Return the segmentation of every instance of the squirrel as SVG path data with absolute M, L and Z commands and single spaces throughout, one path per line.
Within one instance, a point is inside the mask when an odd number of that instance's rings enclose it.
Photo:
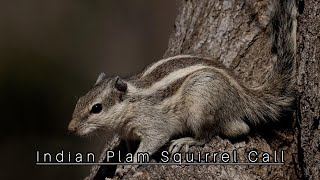
M 297 5 L 298 1 L 294 0 L 278 0 L 273 3 L 271 18 L 271 29 L 272 47 L 271 52 L 275 60 L 271 74 L 261 86 L 254 88 L 245 87 L 242 82 L 238 80 L 234 74 L 220 63 L 200 56 L 190 55 L 179 55 L 160 60 L 152 64 L 139 74 L 126 79 L 118 77 L 107 77 L 104 73 L 100 74 L 93 88 L 78 100 L 68 129 L 80 135 L 86 135 L 97 129 L 103 129 L 117 134 L 124 140 L 139 140 L 140 143 L 133 159 L 136 160 L 138 152 L 146 152 L 151 155 L 157 151 L 174 136 L 180 134 L 191 133 L 194 137 L 184 137 L 173 141 L 169 148 L 169 152 L 178 152 L 182 146 L 201 145 L 209 141 L 214 136 L 220 135 L 232 138 L 247 135 L 251 129 L 263 124 L 278 121 L 284 111 L 291 110 L 294 99 L 294 81 L 293 81 L 296 50 Z M 137 166 L 127 166 L 117 168 L 116 173 L 121 176 Z

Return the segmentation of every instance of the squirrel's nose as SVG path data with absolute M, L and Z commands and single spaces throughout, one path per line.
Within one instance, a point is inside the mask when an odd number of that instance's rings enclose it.
M 68 126 L 68 130 L 73 133 L 76 132 L 77 128 L 77 126 L 74 120 L 71 120 L 71 121 Z

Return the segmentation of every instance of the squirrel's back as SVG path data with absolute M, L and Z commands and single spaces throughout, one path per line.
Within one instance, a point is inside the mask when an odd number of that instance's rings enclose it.
M 182 116 L 181 119 L 186 119 L 184 122 L 187 127 L 197 131 L 195 134 L 204 134 L 201 132 L 203 127 L 215 129 L 219 133 L 229 136 L 235 136 L 249 132 L 249 126 L 253 126 L 272 121 L 277 121 L 280 117 L 282 112 L 290 110 L 294 99 L 293 92 L 293 81 L 296 45 L 296 18 L 297 10 L 295 0 L 284 0 L 282 1 L 274 1 L 271 21 L 272 47 L 271 51 L 274 57 L 274 62 L 273 69 L 265 84 L 257 88 L 251 89 L 245 86 L 226 68 L 218 62 L 210 60 L 211 59 L 192 55 L 180 55 L 163 59 L 153 64 L 140 74 L 129 80 L 133 89 L 127 96 L 132 97 L 137 101 L 143 100 L 150 101 L 159 108 L 168 109 L 174 107 L 179 107 L 176 113 Z M 174 112 L 168 110 L 164 112 Z

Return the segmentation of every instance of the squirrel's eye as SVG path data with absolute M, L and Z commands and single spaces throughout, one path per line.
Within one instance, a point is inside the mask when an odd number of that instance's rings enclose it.
M 96 104 L 94 105 L 93 105 L 90 112 L 96 114 L 100 113 L 102 110 L 102 104 Z

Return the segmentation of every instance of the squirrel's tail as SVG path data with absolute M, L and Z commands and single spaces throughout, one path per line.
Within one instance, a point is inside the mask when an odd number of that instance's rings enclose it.
M 290 95 L 293 88 L 293 76 L 295 68 L 296 44 L 296 31 L 297 23 L 296 19 L 297 13 L 297 9 L 296 0 L 274 0 L 274 6 L 271 18 L 272 47 L 271 51 L 274 57 L 275 62 L 274 63 L 273 70 L 270 77 L 267 79 L 266 90 L 270 90 L 280 94 L 274 94 L 280 96 L 289 93 Z
M 274 63 L 272 72 L 268 77 L 265 83 L 261 87 L 254 90 L 256 101 L 255 107 L 257 107 L 257 111 L 255 114 L 258 119 L 263 119 L 263 121 L 267 121 L 269 119 L 277 120 L 283 111 L 291 110 L 294 99 L 294 75 L 295 67 L 296 45 L 296 30 L 297 24 L 296 20 L 297 12 L 297 7 L 296 0 L 274 0 L 273 5 L 271 19 L 272 54 Z

